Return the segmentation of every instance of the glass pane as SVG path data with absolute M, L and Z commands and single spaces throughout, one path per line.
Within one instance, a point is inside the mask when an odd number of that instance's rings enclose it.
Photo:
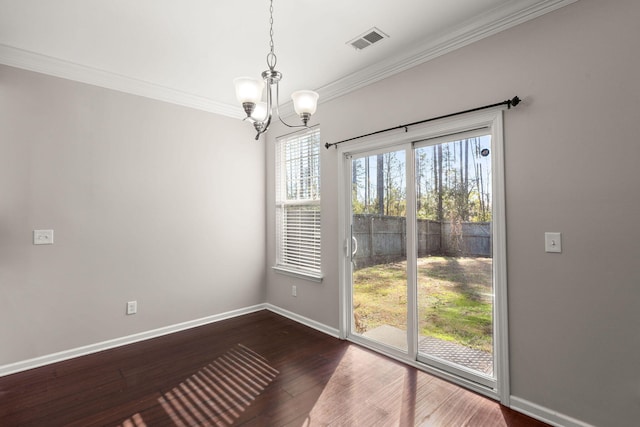
M 320 151 L 319 136 L 319 131 L 316 131 L 285 141 L 285 168 L 286 200 L 317 200 L 320 196 L 319 149 Z
M 491 136 L 485 135 L 416 149 L 416 194 L 418 258 L 417 263 L 419 355 L 427 356 L 448 364 L 458 365 L 493 378 L 493 298 L 492 215 Z
M 352 333 L 360 334 L 369 339 L 407 351 L 407 282 L 406 255 L 406 158 L 405 151 L 396 151 L 359 158 L 352 160 L 352 272 L 353 312 Z

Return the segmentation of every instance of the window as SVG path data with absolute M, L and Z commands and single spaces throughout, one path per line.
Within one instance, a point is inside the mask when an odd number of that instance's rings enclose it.
M 277 256 L 275 270 L 321 281 L 320 192 L 320 132 L 317 127 L 303 132 L 279 138 L 276 143 L 276 202 Z

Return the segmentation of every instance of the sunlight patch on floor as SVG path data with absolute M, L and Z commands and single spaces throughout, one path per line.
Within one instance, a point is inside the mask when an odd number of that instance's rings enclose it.
M 177 427 L 185 427 L 194 425 L 224 427 L 232 425 L 241 414 L 269 385 L 280 372 L 268 364 L 265 358 L 240 343 L 238 345 L 210 363 L 162 395 L 158 400 L 164 410 Z M 123 422 L 120 427 L 140 427 L 147 426 L 139 412 Z

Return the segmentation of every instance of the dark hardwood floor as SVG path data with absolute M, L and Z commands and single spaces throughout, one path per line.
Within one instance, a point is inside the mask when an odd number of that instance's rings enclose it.
M 543 426 L 547 425 L 501 406 L 493 401 L 350 343 L 333 338 L 268 311 L 262 311 L 221 322 L 0 378 L 0 426 L 328 426 Z

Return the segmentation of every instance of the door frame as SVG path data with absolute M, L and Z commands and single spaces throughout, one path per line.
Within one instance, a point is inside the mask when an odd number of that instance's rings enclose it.
M 504 155 L 503 108 L 497 108 L 454 117 L 411 127 L 403 131 L 391 132 L 344 143 L 336 147 L 341 164 L 338 169 L 339 292 L 339 332 L 340 338 L 355 342 L 415 367 L 497 400 L 506 407 L 510 406 L 507 286 Z M 394 351 L 371 344 L 351 335 L 351 263 L 350 259 L 351 249 L 350 221 L 351 211 L 351 169 L 350 156 L 394 148 L 413 150 L 413 142 L 481 129 L 488 128 L 492 136 L 493 248 L 494 306 L 493 320 L 494 336 L 494 361 L 496 381 L 496 388 L 490 388 L 435 367 L 417 361 L 417 321 L 415 312 L 416 290 L 408 285 L 408 317 L 407 321 L 409 353 Z M 414 196 L 407 199 L 407 250 L 409 255 L 416 252 L 414 231 L 415 215 Z M 415 172 L 414 155 L 407 158 L 407 194 L 415 194 Z M 408 267 L 407 276 L 415 284 L 415 271 Z

